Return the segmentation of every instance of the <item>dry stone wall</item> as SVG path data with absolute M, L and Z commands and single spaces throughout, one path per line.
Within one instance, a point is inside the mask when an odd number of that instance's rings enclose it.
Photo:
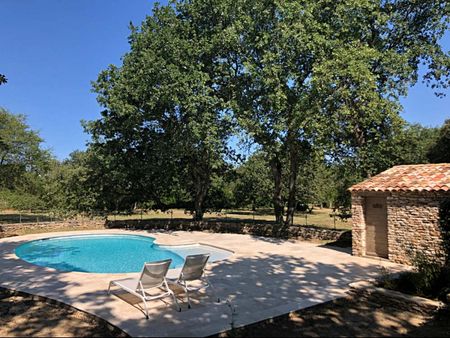
M 364 208 L 364 197 L 360 195 L 354 194 L 352 196 L 352 254 L 357 256 L 361 256 L 365 255 L 365 231 Z
M 441 200 L 445 198 L 445 194 L 441 193 L 427 192 L 393 192 L 388 198 L 387 202 L 388 208 L 388 233 L 389 259 L 395 262 L 409 264 L 411 263 L 411 259 L 416 253 L 420 253 L 432 260 L 443 260 L 445 253 L 443 249 L 443 234 L 439 222 L 439 205 Z
M 0 224 L 0 237 L 6 237 L 18 235 L 26 233 L 37 232 L 44 232 L 59 231 L 81 229 L 104 228 L 105 220 L 65 220 L 67 221 L 49 222 L 25 223 L 4 224 Z
M 258 222 L 254 223 L 236 222 L 222 222 L 218 221 L 210 222 L 195 222 L 188 220 L 177 219 L 173 221 L 153 219 L 151 220 L 136 220 L 114 221 L 107 221 L 106 228 L 117 228 L 135 230 L 161 230 L 172 231 L 208 231 L 218 233 L 225 233 L 248 234 L 257 236 L 272 237 L 280 237 L 276 232 L 277 228 L 271 223 Z M 338 241 L 346 231 L 320 228 L 305 226 L 291 226 L 281 237 L 290 238 L 296 238 L 310 240 Z
M 150 220 L 123 220 L 117 221 L 109 220 L 105 222 L 105 220 L 71 220 L 59 222 L 26 223 L 8 224 L 0 224 L 0 237 L 6 237 L 34 232 L 44 232 L 74 230 L 79 230 L 96 228 L 100 229 L 105 228 L 113 229 L 142 230 L 188 231 L 206 231 L 220 233 L 225 233 L 248 234 L 257 236 L 272 237 L 280 237 L 276 232 L 276 227 L 271 223 L 220 222 L 216 221 L 212 222 L 194 222 L 189 220 L 183 219 L 168 220 L 164 219 L 152 219 Z M 351 235 L 350 231 L 327 229 L 319 228 L 308 226 L 291 226 L 288 230 L 282 237 L 309 240 L 314 240 L 335 241 L 339 244 L 350 246 L 346 243 L 351 241 Z

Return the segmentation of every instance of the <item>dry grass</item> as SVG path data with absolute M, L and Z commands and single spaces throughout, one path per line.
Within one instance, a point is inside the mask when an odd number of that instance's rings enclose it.
M 306 226 L 304 225 L 333 229 L 343 229 L 347 230 L 351 229 L 351 219 L 345 222 L 336 217 L 329 217 L 333 210 L 324 208 L 322 209 L 316 208 L 310 214 L 300 213 L 296 213 L 293 224 Z M 233 222 L 258 221 L 274 221 L 273 211 L 270 209 L 261 209 L 254 212 L 250 210 L 225 210 L 218 212 L 205 213 L 204 217 L 205 221 L 229 221 Z M 171 209 L 165 212 L 157 211 L 138 212 L 130 215 L 118 214 L 119 215 L 112 214 L 108 216 L 108 220 L 119 220 L 142 219 L 146 220 L 153 219 L 191 219 L 192 215 L 181 209 Z M 15 223 L 33 223 L 55 221 L 59 220 L 50 214 L 38 213 L 21 213 L 11 210 L 0 212 L 0 224 Z M 68 227 L 57 231 L 94 230 L 99 228 L 86 228 L 77 226 L 75 227 Z M 31 230 L 18 231 L 22 235 L 32 233 L 47 232 L 43 229 L 35 229 Z M 79 215 L 77 219 L 83 219 Z

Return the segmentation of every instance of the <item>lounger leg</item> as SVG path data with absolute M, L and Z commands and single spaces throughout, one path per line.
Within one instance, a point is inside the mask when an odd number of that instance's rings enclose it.
M 171 295 L 176 305 L 177 311 L 180 312 L 181 312 L 181 308 L 176 297 L 175 293 L 172 291 L 171 290 Z
M 182 285 L 185 291 L 187 297 L 188 303 L 188 308 L 191 308 L 190 298 L 189 296 L 189 292 L 187 284 L 186 280 L 185 282 L 184 280 Z
M 108 289 L 107 293 L 108 291 L 108 295 L 110 295 L 110 291 L 112 283 L 110 281 L 108 288 Z
M 142 298 L 144 305 L 145 310 L 145 314 L 147 321 L 149 318 L 148 309 L 147 304 L 145 298 Z
M 217 294 L 215 288 L 214 288 L 212 283 L 205 277 L 204 276 L 204 280 L 211 289 L 214 296 L 217 300 L 217 303 L 220 303 L 220 299 Z
M 171 295 L 176 305 L 176 307 L 178 312 L 181 312 L 181 308 L 179 304 L 175 294 L 169 287 L 166 280 L 164 280 L 165 286 L 168 291 Z

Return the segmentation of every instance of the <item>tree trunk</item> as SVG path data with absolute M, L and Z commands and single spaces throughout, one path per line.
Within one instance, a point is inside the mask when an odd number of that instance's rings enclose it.
M 270 164 L 274 181 L 273 203 L 274 207 L 275 218 L 277 223 L 282 226 L 284 222 L 283 215 L 284 208 L 283 206 L 281 190 L 282 190 L 282 165 L 278 157 L 274 157 L 270 162 Z
M 193 221 L 202 221 L 204 213 L 204 202 L 210 185 L 209 172 L 206 168 L 198 168 L 198 167 L 194 169 L 195 194 L 194 203 L 194 212 Z
M 194 215 L 193 220 L 196 221 L 203 221 L 204 211 L 203 205 L 206 194 L 206 189 L 200 189 L 200 191 L 197 191 L 195 198 L 194 205 Z
M 299 160 L 299 148 L 295 140 L 291 140 L 289 147 L 289 159 L 290 165 L 288 185 L 288 204 L 286 216 L 285 226 L 288 227 L 293 225 L 296 206 L 297 201 L 296 200 L 296 188 L 298 172 Z

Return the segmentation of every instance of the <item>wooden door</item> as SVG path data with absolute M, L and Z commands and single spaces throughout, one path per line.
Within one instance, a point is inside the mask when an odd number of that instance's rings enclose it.
M 386 197 L 366 197 L 365 202 L 365 211 L 366 233 L 366 254 L 368 255 L 388 258 L 388 244 L 387 221 L 387 214 Z

